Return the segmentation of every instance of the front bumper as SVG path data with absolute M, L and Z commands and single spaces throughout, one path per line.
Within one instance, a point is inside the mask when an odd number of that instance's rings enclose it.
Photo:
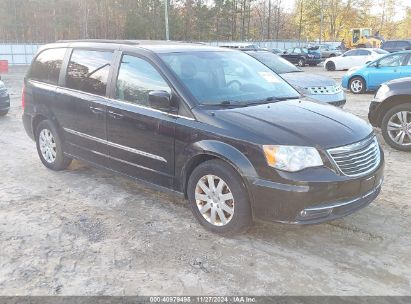
M 8 111 L 10 107 L 10 98 L 8 94 L 4 96 L 0 96 L 0 112 Z
M 346 102 L 346 98 L 345 94 L 341 89 L 341 91 L 335 94 L 323 94 L 307 95 L 307 97 L 309 97 L 315 100 L 331 104 L 332 105 L 342 108 L 345 104 Z
M 349 89 L 349 85 L 348 83 L 349 77 L 345 76 L 344 75 L 342 79 L 341 86 L 345 89 Z
M 336 219 L 347 215 L 357 210 L 366 206 L 374 200 L 378 195 L 380 191 L 383 179 L 384 158 L 381 153 L 381 160 L 377 169 L 371 173 L 365 176 L 357 178 L 351 178 L 333 173 L 328 168 L 312 168 L 311 172 L 304 177 L 308 176 L 312 181 L 305 181 L 299 182 L 290 178 L 289 183 L 279 183 L 266 180 L 258 179 L 251 181 L 250 186 L 253 197 L 253 212 L 255 218 L 267 221 L 272 221 L 299 224 L 310 224 L 319 223 Z

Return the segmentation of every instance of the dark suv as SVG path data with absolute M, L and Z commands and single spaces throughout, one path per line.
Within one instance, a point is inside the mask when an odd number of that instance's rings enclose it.
M 411 50 L 411 40 L 390 40 L 392 41 L 387 41 L 383 43 L 382 48 L 383 49 L 391 53 L 400 51 Z
M 321 57 L 321 53 L 317 50 L 311 50 L 307 48 L 301 47 L 293 47 L 295 48 L 291 48 L 284 52 L 281 56 L 286 59 L 292 63 L 296 64 L 301 67 L 303 67 L 307 64 L 311 66 L 313 66 L 317 65 L 322 61 Z
M 344 216 L 370 203 L 379 193 L 383 177 L 383 155 L 371 127 L 362 120 L 335 107 L 304 99 L 289 85 L 267 67 L 245 53 L 228 49 L 183 44 L 125 41 L 81 41 L 56 43 L 44 46 L 34 59 L 26 77 L 23 98 L 24 111 L 23 120 L 26 131 L 36 142 L 39 156 L 45 166 L 54 170 L 66 169 L 73 158 L 81 159 L 97 166 L 150 182 L 183 194 L 188 200 L 193 213 L 200 223 L 212 231 L 225 234 L 242 231 L 249 226 L 254 218 L 292 223 L 315 223 Z

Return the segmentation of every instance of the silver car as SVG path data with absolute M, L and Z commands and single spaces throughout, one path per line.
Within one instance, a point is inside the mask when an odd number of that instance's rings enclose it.
M 267 51 L 253 50 L 245 51 L 245 52 L 264 64 L 276 73 L 278 74 L 302 94 L 313 99 L 331 104 L 342 108 L 346 102 L 345 94 L 340 85 L 338 84 L 332 79 L 328 77 L 304 72 L 304 71 L 279 56 Z

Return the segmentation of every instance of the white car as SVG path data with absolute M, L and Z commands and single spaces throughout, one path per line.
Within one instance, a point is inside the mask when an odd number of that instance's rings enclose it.
M 377 48 L 359 48 L 357 49 L 349 50 L 340 56 L 329 58 L 324 62 L 324 66 L 328 71 L 341 70 L 347 70 L 353 67 L 360 66 L 377 59 L 389 53 L 387 51 Z

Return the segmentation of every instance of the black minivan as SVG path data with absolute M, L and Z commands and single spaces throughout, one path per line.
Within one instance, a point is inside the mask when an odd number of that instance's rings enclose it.
M 80 159 L 97 166 L 170 189 L 183 194 L 187 198 L 193 213 L 200 223 L 213 232 L 225 234 L 243 231 L 256 219 L 303 224 L 316 223 L 341 217 L 367 205 L 377 197 L 381 188 L 384 163 L 383 154 L 372 128 L 362 120 L 333 106 L 302 98 L 290 85 L 264 65 L 250 56 L 239 51 L 192 44 L 138 41 L 64 41 L 43 46 L 34 58 L 25 80 L 22 103 L 24 108 L 23 120 L 26 131 L 36 142 L 39 156 L 45 166 L 54 170 L 66 169 L 73 158 Z

